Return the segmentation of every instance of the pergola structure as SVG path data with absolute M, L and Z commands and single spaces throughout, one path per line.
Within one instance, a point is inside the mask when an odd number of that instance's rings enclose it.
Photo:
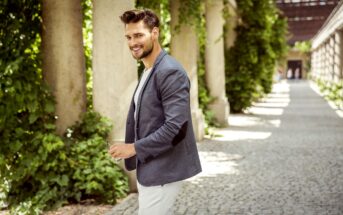
M 126 114 L 130 107 L 131 99 L 138 82 L 137 63 L 131 55 L 124 34 L 124 26 L 119 17 L 125 10 L 135 9 L 135 0 L 94 0 L 92 14 L 93 35 L 92 52 L 92 88 L 93 98 L 92 102 L 94 110 L 109 119 L 113 122 L 113 128 L 108 138 L 108 142 L 124 142 L 125 136 Z M 43 72 L 49 85 L 53 90 L 56 100 L 56 112 L 55 110 L 57 132 L 62 135 L 64 131 L 80 119 L 86 106 L 86 75 L 83 49 L 81 0 L 65 1 L 59 1 L 43 0 L 43 18 L 44 28 L 42 41 L 44 57 L 43 62 L 44 66 Z M 218 122 L 223 126 L 227 126 L 229 114 L 229 105 L 225 90 L 225 52 L 224 39 L 230 38 L 229 44 L 233 44 L 235 22 L 239 19 L 236 10 L 236 1 L 229 0 L 227 5 L 221 0 L 206 0 L 205 5 L 206 27 L 206 68 L 205 77 L 210 96 L 214 99 L 209 106 Z M 198 51 L 196 28 L 188 23 L 179 24 L 178 18 L 183 0 L 172 0 L 170 4 L 171 29 L 170 52 L 184 67 L 190 80 L 190 100 L 192 123 L 196 139 L 201 140 L 204 136 L 204 117 L 198 102 L 198 77 L 197 73 Z M 127 172 L 131 191 L 136 190 L 136 178 L 133 172 Z M 225 6 L 232 16 L 232 21 L 226 22 L 221 14 Z M 224 36 L 223 27 L 224 23 L 228 30 Z M 179 27 L 178 31 L 175 30 L 175 25 Z M 120 166 L 125 164 L 121 161 Z
M 309 40 L 316 34 L 332 11 L 336 6 L 340 0 L 276 0 L 277 6 L 288 19 L 289 31 L 291 35 L 287 42 L 292 45 L 297 41 L 302 41 Z

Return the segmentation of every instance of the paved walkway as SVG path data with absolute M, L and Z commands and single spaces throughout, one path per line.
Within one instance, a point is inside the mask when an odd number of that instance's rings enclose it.
M 326 101 L 314 92 L 310 87 L 309 82 L 299 82 L 281 83 L 275 85 L 272 93 L 262 102 L 258 103 L 245 114 L 231 115 L 229 128 L 217 130 L 214 138 L 206 140 L 198 144 L 203 166 L 203 173 L 185 182 L 182 192 L 178 198 L 175 207 L 175 215 L 248 214 L 304 214 L 308 215 L 327 214 L 334 215 L 343 214 L 343 120 L 329 106 Z M 110 215 L 129 215 L 136 214 L 137 208 L 137 194 L 132 194 L 123 202 L 115 206 Z

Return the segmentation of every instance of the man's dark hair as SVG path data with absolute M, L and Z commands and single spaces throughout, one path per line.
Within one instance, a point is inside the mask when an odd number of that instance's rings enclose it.
M 125 24 L 134 23 L 136 23 L 142 20 L 143 20 L 144 24 L 151 30 L 155 27 L 159 27 L 160 23 L 159 19 L 155 13 L 150 10 L 144 9 L 145 10 L 133 9 L 135 10 L 130 10 L 123 13 L 120 17 L 121 21 Z

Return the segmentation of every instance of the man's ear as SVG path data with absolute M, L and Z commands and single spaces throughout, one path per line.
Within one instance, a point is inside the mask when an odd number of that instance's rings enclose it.
M 159 28 L 158 27 L 154 27 L 152 30 L 152 34 L 156 40 L 157 38 L 158 40 L 159 34 Z

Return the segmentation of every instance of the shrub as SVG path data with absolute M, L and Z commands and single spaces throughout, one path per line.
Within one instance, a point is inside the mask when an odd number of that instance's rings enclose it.
M 285 37 L 286 35 L 287 24 L 286 20 L 279 15 L 274 2 L 267 0 L 242 0 L 237 2 L 238 11 L 242 21 L 236 28 L 237 38 L 233 47 L 226 51 L 226 92 L 230 105 L 231 112 L 241 112 L 245 109 L 251 106 L 252 102 L 271 91 L 272 83 L 272 79 L 275 69 L 276 62 L 283 57 L 287 50 L 287 46 Z
M 324 97 L 328 100 L 333 102 L 336 106 L 338 108 L 343 108 L 343 98 L 342 100 L 343 92 L 343 81 L 335 82 L 326 81 L 319 78 L 318 77 L 315 81 Z
M 15 214 L 38 214 L 42 210 L 52 208 L 71 201 L 79 201 L 86 198 L 93 198 L 102 202 L 114 203 L 116 198 L 124 196 L 127 191 L 127 179 L 117 165 L 112 162 L 106 151 L 106 139 L 111 127 L 109 121 L 92 111 L 88 111 L 81 122 L 70 128 L 63 139 L 55 134 L 55 102 L 51 92 L 43 80 L 42 74 L 40 49 L 41 11 L 41 4 L 39 0 L 26 0 L 24 1 L 0 1 L 0 10 L 0 109 L 0 197 L 11 208 L 11 212 Z
M 68 130 L 65 136 L 65 141 L 67 144 L 70 156 L 68 160 L 69 168 L 69 174 L 71 182 L 71 189 L 73 193 L 73 198 L 79 202 L 81 199 L 90 198 L 96 199 L 100 202 L 114 203 L 118 197 L 124 197 L 128 191 L 128 180 L 121 170 L 113 161 L 110 157 L 107 151 L 107 145 L 106 140 L 111 129 L 110 121 L 102 117 L 97 113 L 93 112 L 89 112 L 85 114 L 82 122 L 77 124 Z

